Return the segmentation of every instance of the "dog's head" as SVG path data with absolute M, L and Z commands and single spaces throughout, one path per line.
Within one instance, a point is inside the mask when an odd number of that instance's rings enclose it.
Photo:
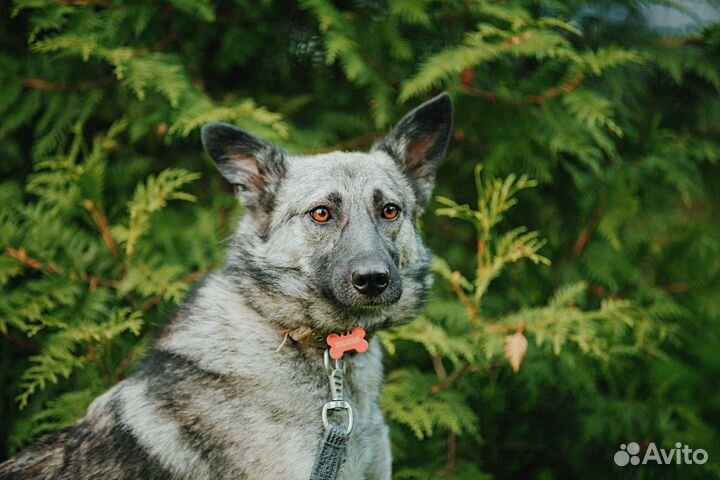
M 445 153 L 451 131 L 452 107 L 449 95 L 443 94 L 425 103 L 405 116 L 389 134 L 375 144 L 369 153 L 336 152 L 309 156 L 292 156 L 272 144 L 229 125 L 207 124 L 202 131 L 203 144 L 225 178 L 235 186 L 237 198 L 248 209 L 230 248 L 226 271 L 254 308 L 271 320 L 291 328 L 306 326 L 319 331 L 343 331 L 359 326 L 372 330 L 410 321 L 423 305 L 430 282 L 429 269 L 430 255 L 417 233 L 416 221 L 431 197 L 436 171 Z

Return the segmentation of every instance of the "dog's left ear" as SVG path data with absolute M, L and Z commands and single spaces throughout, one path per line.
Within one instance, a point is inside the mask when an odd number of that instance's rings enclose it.
M 206 151 L 214 161 L 223 176 L 235 187 L 238 198 L 243 205 L 251 209 L 273 204 L 271 198 L 285 174 L 285 152 L 275 145 L 229 124 L 215 123 L 203 126 L 201 133 L 202 142 Z
M 372 151 L 384 151 L 394 159 L 405 173 L 411 179 L 417 196 L 418 206 L 420 210 L 424 209 L 430 199 L 434 185 L 436 171 L 444 156 L 449 141 L 452 128 L 452 103 L 450 97 L 446 92 L 421 105 L 406 115 L 389 134 L 380 140 L 373 146 Z

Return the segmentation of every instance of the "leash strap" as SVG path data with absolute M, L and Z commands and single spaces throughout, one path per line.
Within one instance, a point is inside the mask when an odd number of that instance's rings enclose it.
M 331 425 L 326 431 L 320 446 L 320 450 L 315 462 L 310 478 L 310 480 L 336 480 L 340 468 L 344 461 L 347 446 L 348 434 L 341 429 Z
M 332 399 L 323 406 L 322 413 L 322 419 L 325 429 L 325 434 L 321 443 L 319 452 L 311 473 L 310 480 L 336 480 L 340 468 L 344 462 L 347 446 L 348 438 L 353 428 L 353 412 L 352 407 L 343 397 L 345 362 L 340 358 L 331 361 L 331 349 L 326 349 L 324 353 L 324 364 L 329 381 Z M 347 428 L 334 426 L 327 418 L 330 413 L 344 410 L 347 415 Z

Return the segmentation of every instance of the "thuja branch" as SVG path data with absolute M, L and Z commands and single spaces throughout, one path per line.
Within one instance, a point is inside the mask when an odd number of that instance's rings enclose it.
M 469 316 L 474 328 L 476 328 L 476 324 L 477 320 L 478 312 L 476 307 L 470 299 L 468 298 L 459 282 L 460 272 L 456 271 L 451 276 L 456 280 L 451 283 L 454 292 L 465 308 Z
M 361 58 L 367 66 L 383 80 L 387 84 L 393 87 L 397 87 L 400 82 L 389 77 L 384 70 L 382 70 L 379 66 L 367 53 L 362 50 L 358 48 L 358 52 Z
M 100 230 L 100 232 L 108 248 L 116 259 L 120 259 L 120 252 L 110 232 L 106 216 L 100 207 L 96 203 L 91 200 L 85 200 L 84 206 L 88 211 L 96 224 Z
M 458 87 L 461 92 L 468 95 L 484 99 L 491 102 L 502 102 L 517 105 L 535 105 L 540 106 L 557 97 L 571 92 L 581 85 L 585 78 L 584 74 L 580 73 L 567 82 L 555 87 L 549 89 L 542 94 L 529 96 L 518 99 L 503 97 L 496 93 L 482 90 L 476 87 L 462 83 Z
M 584 80 L 584 74 L 578 74 L 569 81 L 559 86 L 550 89 L 540 95 L 526 97 L 519 100 L 520 104 L 542 105 L 553 98 L 569 93 L 577 88 Z
M 592 234 L 596 228 L 600 220 L 602 212 L 602 209 L 599 207 L 594 210 L 588 223 L 581 231 L 573 247 L 573 254 L 575 257 L 579 257 L 585 249 Z
M 445 467 L 440 471 L 444 474 L 451 473 L 455 470 L 456 456 L 456 447 L 457 439 L 453 431 L 448 434 L 448 448 L 447 461 Z M 442 382 L 446 381 L 448 376 L 447 372 L 442 362 L 442 358 L 438 355 L 433 355 L 432 358 L 433 365 L 437 376 Z M 436 393 L 434 386 L 431 390 Z
M 108 8 L 112 5 L 110 1 L 100 0 L 56 0 L 58 3 L 66 5 L 77 6 L 87 6 Z
M 46 265 L 42 262 L 28 255 L 27 251 L 23 248 L 17 249 L 8 247 L 4 250 L 4 254 L 17 260 L 26 266 L 32 269 L 48 273 L 62 275 L 74 281 L 78 279 L 88 283 L 90 290 L 93 291 L 99 286 L 110 288 L 117 288 L 117 281 L 101 278 L 85 272 L 78 273 L 74 272 L 64 273 L 57 265 L 50 263 Z
M 464 376 L 470 373 L 478 371 L 479 367 L 468 363 L 454 371 L 453 373 L 446 377 L 439 383 L 431 387 L 431 391 L 436 394 L 437 394 L 445 390 Z
M 149 298 L 144 302 L 140 308 L 141 311 L 146 312 L 159 303 L 161 303 L 164 297 L 160 294 L 153 296 Z M 198 270 L 193 272 L 192 272 L 181 279 L 181 282 L 189 284 L 193 284 L 203 276 L 206 272 L 206 270 Z
M 115 80 L 113 77 L 103 77 L 105 78 L 87 80 L 69 84 L 64 84 L 54 83 L 43 79 L 35 78 L 25 79 L 22 85 L 28 88 L 51 92 L 80 92 L 94 89 L 107 87 L 113 84 Z
M 17 260 L 23 264 L 35 270 L 46 271 L 50 273 L 58 273 L 58 268 L 53 263 L 46 266 L 41 262 L 29 256 L 24 248 L 17 249 L 8 247 L 4 250 L 4 254 Z

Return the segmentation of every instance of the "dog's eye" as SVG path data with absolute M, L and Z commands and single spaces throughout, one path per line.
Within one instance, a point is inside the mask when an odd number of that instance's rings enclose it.
M 315 208 L 309 212 L 310 215 L 313 220 L 318 223 L 325 223 L 329 221 L 332 217 L 328 208 L 323 206 Z
M 393 220 L 397 218 L 400 212 L 400 208 L 396 205 L 392 204 L 388 204 L 383 207 L 382 214 L 383 218 L 389 220 Z

